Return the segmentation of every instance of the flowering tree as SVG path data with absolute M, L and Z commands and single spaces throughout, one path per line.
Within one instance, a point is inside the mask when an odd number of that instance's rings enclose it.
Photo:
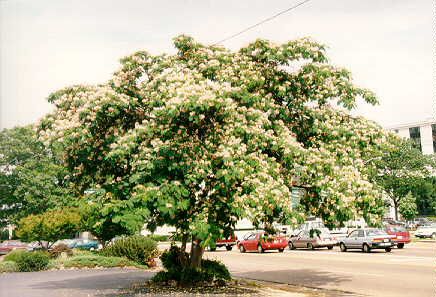
M 328 65 L 324 46 L 305 38 L 278 45 L 260 39 L 235 53 L 220 47 L 201 45 L 189 37 L 179 36 L 174 41 L 178 54 L 153 56 L 145 52 L 138 52 L 121 60 L 122 66 L 108 83 L 95 86 L 73 86 L 52 94 L 48 99 L 57 109 L 40 123 L 40 135 L 44 140 L 62 143 L 65 149 L 65 161 L 71 172 L 71 179 L 80 191 L 91 188 L 98 190 L 100 202 L 108 204 L 116 222 L 129 222 L 131 229 L 144 220 L 150 230 L 165 223 L 175 226 L 182 235 L 192 235 L 191 265 L 199 267 L 204 246 L 210 241 L 229 233 L 239 219 L 248 217 L 256 226 L 278 220 L 294 223 L 307 212 L 322 217 L 331 224 L 362 215 L 375 222 L 384 210 L 379 190 L 368 181 L 369 168 L 364 161 L 378 156 L 381 150 L 389 149 L 388 137 L 379 126 L 362 118 L 353 118 L 344 111 L 355 106 L 358 97 L 374 105 L 377 101 L 372 92 L 353 86 L 349 71 Z M 302 202 L 304 208 L 292 209 L 291 188 L 296 184 L 306 188 L 308 194 Z

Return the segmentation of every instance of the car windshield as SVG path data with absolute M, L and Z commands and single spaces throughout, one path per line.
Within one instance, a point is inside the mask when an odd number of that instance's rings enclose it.
M 383 230 L 373 229 L 369 229 L 371 230 L 367 230 L 367 234 L 368 236 L 381 235 L 387 235 L 386 232 L 382 231 Z

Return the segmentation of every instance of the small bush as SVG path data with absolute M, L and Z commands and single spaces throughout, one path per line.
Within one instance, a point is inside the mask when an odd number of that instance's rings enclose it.
M 49 251 L 50 255 L 52 258 L 56 258 L 60 256 L 63 252 L 64 253 L 68 256 L 72 256 L 73 254 L 73 252 L 71 248 L 70 248 L 65 244 L 58 244 Z
M 202 260 L 202 266 L 200 269 L 189 267 L 189 254 L 183 251 L 178 247 L 173 245 L 169 250 L 162 253 L 161 260 L 164 267 L 167 271 L 162 271 L 158 273 L 153 277 L 153 281 L 157 283 L 167 283 L 170 281 L 175 281 L 182 286 L 192 286 L 200 283 L 215 284 L 225 284 L 225 282 L 231 279 L 230 273 L 222 263 L 211 260 Z
M 158 255 L 157 243 L 153 240 L 149 238 L 142 236 L 135 235 L 137 236 L 132 236 L 121 239 L 115 242 L 111 245 L 104 248 L 101 252 L 101 254 L 106 256 L 125 257 L 128 259 L 140 264 L 146 265 L 154 258 Z
M 81 256 L 74 256 L 70 258 L 64 259 L 58 259 L 54 261 L 53 267 L 56 268 L 62 267 L 69 268 L 85 268 L 103 267 L 107 268 L 114 267 L 124 267 L 129 266 L 142 267 L 134 262 L 129 260 L 125 258 L 117 257 L 108 257 L 96 255 L 83 255 Z
M 29 252 L 25 250 L 22 250 L 18 249 L 10 252 L 4 257 L 4 261 L 8 261 L 17 262 L 17 259 L 21 257 L 24 254 Z
M 202 260 L 202 269 L 208 272 L 212 275 L 213 275 L 214 279 L 226 280 L 230 280 L 232 278 L 231 277 L 230 273 L 225 265 L 218 261 L 211 260 L 205 259 L 207 260 Z
M 189 254 L 185 252 L 182 251 L 179 247 L 175 245 L 171 245 L 170 249 L 162 254 L 160 258 L 165 269 L 169 271 L 174 270 L 179 270 L 183 267 L 187 265 L 189 260 Z
M 18 271 L 18 267 L 16 263 L 13 261 L 1 261 L 0 264 L 0 273 L 11 272 L 16 272 Z
M 45 252 L 36 251 L 38 252 L 28 252 L 24 253 L 16 259 L 16 263 L 19 271 L 24 272 L 36 271 L 45 270 L 47 267 L 49 263 L 50 258 L 48 254 Z
M 151 234 L 153 235 L 148 235 L 147 237 L 153 240 L 158 242 L 169 241 L 169 236 L 165 235 L 159 235 Z

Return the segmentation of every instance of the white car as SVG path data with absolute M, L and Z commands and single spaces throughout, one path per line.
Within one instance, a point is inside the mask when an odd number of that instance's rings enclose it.
M 436 239 L 436 224 L 431 224 L 433 225 L 427 225 L 419 227 L 415 232 L 415 237 L 424 238 L 429 238 Z

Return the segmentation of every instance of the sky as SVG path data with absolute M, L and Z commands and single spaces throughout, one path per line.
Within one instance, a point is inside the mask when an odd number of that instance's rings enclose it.
M 188 34 L 204 44 L 212 44 L 282 10 L 301 2 L 301 0 L 274 1 L 258 0 L 179 0 L 175 1 L 163 0 L 77 0 L 73 1 L 61 0 L 52 1 L 44 0 L 0 0 L 0 129 L 33 123 L 53 109 L 46 99 L 50 93 L 66 86 L 80 83 L 95 84 L 107 81 L 118 67 L 120 58 L 139 50 L 147 50 L 153 54 L 174 53 L 171 39 L 180 34 Z M 436 8 L 432 0 L 312 0 L 294 10 L 224 43 L 226 47 L 235 50 L 258 38 L 268 39 L 277 43 L 307 36 L 328 46 L 327 53 L 332 64 L 350 69 L 357 85 L 370 89 L 376 93 L 381 104 L 373 107 L 361 102 L 352 114 L 364 116 L 386 127 L 436 118 L 436 102 L 434 81 L 435 51 L 434 40 Z

